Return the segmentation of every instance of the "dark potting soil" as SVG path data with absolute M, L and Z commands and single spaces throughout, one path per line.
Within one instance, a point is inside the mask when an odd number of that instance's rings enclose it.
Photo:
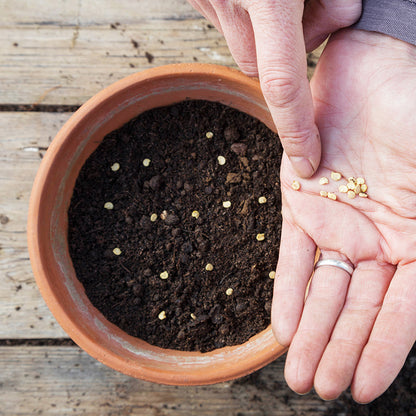
M 277 135 L 256 119 L 224 105 L 205 101 L 188 101 L 148 111 L 107 136 L 85 164 L 77 180 L 68 214 L 69 225 L 68 236 L 70 252 L 76 273 L 93 305 L 110 321 L 128 333 L 160 347 L 205 352 L 228 345 L 240 344 L 269 326 L 273 281 L 268 274 L 274 270 L 277 263 L 281 224 L 281 208 L 279 174 L 282 149 Z M 107 209 L 103 206 L 110 201 L 114 209 Z M 267 201 L 260 204 L 259 197 L 265 197 Z

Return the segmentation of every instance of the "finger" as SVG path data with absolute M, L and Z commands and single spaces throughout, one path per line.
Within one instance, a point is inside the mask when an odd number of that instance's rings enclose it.
M 286 219 L 285 218 L 282 225 L 281 240 L 281 244 L 279 252 L 279 257 L 275 282 L 272 309 L 272 327 L 277 340 L 282 345 L 289 345 L 297 328 L 302 312 L 306 288 L 309 280 L 312 274 L 316 246 L 309 236 Z
M 254 2 L 248 10 L 252 22 L 255 38 L 258 70 L 263 93 L 270 110 L 284 148 L 299 176 L 304 177 L 310 177 L 319 165 L 321 151 L 319 133 L 314 121 L 314 114 L 312 98 L 307 77 L 307 67 L 302 26 L 303 2 L 290 0 L 280 1 L 267 0 L 263 2 Z
M 384 265 L 372 261 L 360 263 L 354 272 L 349 288 L 345 304 L 338 319 L 329 342 L 320 361 L 314 380 L 315 390 L 324 400 L 333 400 L 350 385 L 363 348 L 367 341 L 373 325 L 394 272 L 394 266 Z
M 332 0 L 311 0 L 306 3 L 303 18 L 303 27 L 306 50 L 311 51 L 320 45 L 326 38 L 330 34 L 344 27 L 350 26 L 360 17 L 362 4 L 361 0 L 339 0 L 335 2 Z
M 416 339 L 416 262 L 398 267 L 391 282 L 380 311 L 378 315 L 367 344 L 363 351 L 354 376 L 351 388 L 354 399 L 361 403 L 367 403 L 373 400 L 386 390 L 400 371 L 410 350 Z
M 312 388 L 315 374 L 320 360 L 331 335 L 335 323 L 344 304 L 345 298 L 350 280 L 349 274 L 340 268 L 328 266 L 324 266 L 316 269 L 311 281 L 310 289 L 305 304 L 299 326 L 293 339 L 288 352 L 285 368 L 285 377 L 288 384 L 294 391 L 302 394 L 306 393 Z M 336 253 L 322 252 L 322 258 L 346 260 Z
M 215 10 L 209 1 L 197 0 L 188 0 L 189 3 L 200 13 L 217 28 L 218 31 L 223 34 L 222 28 L 219 20 Z
M 233 2 L 212 1 L 221 27 L 228 46 L 233 57 L 240 69 L 249 76 L 258 76 L 256 50 L 253 30 L 250 18 L 246 10 Z

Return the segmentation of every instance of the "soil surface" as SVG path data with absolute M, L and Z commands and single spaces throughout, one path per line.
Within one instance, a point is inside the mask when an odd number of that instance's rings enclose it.
M 171 106 L 148 111 L 107 136 L 85 164 L 77 181 L 68 214 L 70 252 L 77 275 L 93 305 L 110 321 L 129 334 L 161 347 L 205 352 L 228 345 L 241 344 L 269 325 L 273 282 L 269 274 L 275 270 L 280 240 L 281 208 L 279 174 L 282 149 L 277 135 L 256 119 L 221 104 L 204 101 L 187 101 Z M 267 201 L 260 204 L 259 197 L 264 197 Z

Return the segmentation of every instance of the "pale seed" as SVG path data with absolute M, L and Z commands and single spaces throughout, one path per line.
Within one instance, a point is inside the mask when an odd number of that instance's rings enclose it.
M 336 172 L 331 172 L 331 178 L 335 181 L 339 181 L 341 179 L 342 175 L 340 173 Z
M 143 163 L 143 166 L 148 167 L 150 165 L 151 161 L 151 160 L 147 158 L 145 159 L 144 159 L 142 163 Z
M 329 181 L 327 177 L 322 177 L 321 179 L 320 177 L 319 183 L 320 185 L 324 185 L 329 183 Z
M 361 186 L 361 190 L 362 192 L 366 192 L 368 188 L 369 187 L 365 184 L 362 184 Z
M 354 199 L 356 195 L 354 191 L 350 190 L 347 192 L 347 197 L 351 199 Z
M 167 216 L 167 214 L 168 214 L 166 210 L 164 210 L 160 215 L 160 217 L 162 220 L 166 220 Z
M 361 187 L 360 185 L 356 185 L 355 189 L 354 187 L 354 191 L 357 195 L 358 194 L 361 192 Z
M 191 215 L 193 217 L 197 219 L 197 217 L 198 219 L 200 215 L 198 211 L 194 210 Z
M 156 213 L 152 213 L 150 217 L 150 219 L 153 223 L 154 222 L 157 220 L 158 216 Z
M 362 192 L 358 194 L 360 195 L 358 196 L 365 198 L 369 197 L 368 196 L 366 193 Z
M 214 135 L 213 132 L 209 131 L 207 132 L 206 133 L 206 138 L 210 139 L 213 138 Z
M 340 185 L 339 188 L 339 192 L 343 193 L 347 193 L 348 191 L 348 187 L 345 185 Z
M 166 317 L 166 313 L 165 311 L 161 311 L 158 315 L 158 317 L 160 320 L 164 320 Z
M 114 172 L 119 170 L 120 168 L 120 164 L 116 162 L 117 163 L 115 163 L 111 166 L 111 170 L 114 171 Z
M 264 233 L 260 233 L 256 235 L 257 242 L 258 241 L 264 241 L 265 237 L 265 234 Z
M 275 279 L 276 272 L 275 271 L 271 271 L 269 274 L 269 278 L 271 279 Z
M 111 210 L 115 207 L 114 206 L 112 202 L 107 202 L 104 204 L 104 208 L 110 210 Z
M 231 202 L 229 201 L 224 201 L 222 204 L 224 208 L 230 208 L 231 206 Z
M 196 315 L 193 313 L 190 314 L 191 319 L 195 320 L 196 319 Z
M 210 263 L 209 263 L 205 266 L 205 270 L 208 271 L 212 271 L 213 269 L 213 265 Z
M 351 190 L 354 190 L 356 186 L 355 182 L 351 181 L 350 180 L 347 184 L 347 188 Z
M 348 182 L 351 182 L 355 183 L 356 181 L 357 180 L 353 177 L 349 177 L 348 180 Z
M 328 192 L 328 198 L 332 200 L 336 200 L 337 198 L 336 194 L 331 192 Z
M 300 190 L 300 186 L 301 187 L 299 182 L 295 180 L 292 183 L 292 188 L 295 190 Z
M 167 271 L 162 271 L 164 272 L 160 273 L 160 277 L 163 281 L 164 280 L 168 279 L 168 275 L 169 276 Z
M 365 180 L 363 178 L 359 177 L 356 179 L 356 183 L 360 185 L 364 184 L 365 182 Z
M 217 160 L 218 160 L 219 165 L 225 165 L 226 161 L 225 157 L 223 156 L 218 156 Z
M 228 296 L 232 295 L 233 291 L 233 289 L 232 288 L 228 288 L 225 293 L 226 293 L 227 297 Z
M 320 194 L 320 196 L 324 197 L 328 197 L 328 192 L 326 191 L 322 191 L 321 189 Z
M 122 253 L 121 252 L 120 248 L 117 247 L 113 249 L 113 253 L 118 256 Z
M 263 196 L 261 196 L 260 198 L 259 196 L 258 202 L 261 204 L 263 204 L 267 202 L 267 198 Z

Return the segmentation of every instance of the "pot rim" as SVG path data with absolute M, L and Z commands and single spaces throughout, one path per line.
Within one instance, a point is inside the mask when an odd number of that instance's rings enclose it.
M 103 102 L 110 103 L 113 97 L 130 88 L 145 83 L 150 79 L 154 81 L 204 77 L 215 79 L 243 88 L 262 97 L 258 80 L 248 77 L 237 70 L 222 66 L 210 64 L 194 63 L 190 64 L 173 64 L 152 68 L 131 75 L 118 81 L 97 93 L 84 104 L 71 116 L 58 133 L 52 142 L 42 161 L 34 182 L 30 199 L 28 221 L 28 245 L 32 267 L 38 287 L 46 303 L 61 326 L 78 345 L 93 357 L 112 368 L 134 377 L 163 384 L 184 385 L 194 385 L 211 384 L 232 379 L 246 375 L 266 365 L 285 352 L 286 348 L 278 344 L 274 337 L 270 326 L 241 345 L 226 347 L 206 353 L 180 351 L 155 347 L 142 341 L 140 345 L 136 345 L 137 338 L 130 337 L 114 325 L 105 320 L 95 308 L 89 309 L 89 313 L 95 309 L 100 325 L 105 324 L 110 328 L 117 344 L 115 347 L 105 344 L 79 320 L 80 316 L 62 298 L 62 294 L 55 286 L 59 281 L 54 273 L 63 273 L 61 266 L 55 258 L 51 258 L 51 225 L 43 223 L 40 217 L 45 208 L 45 202 L 52 171 L 58 162 L 56 155 L 77 126 L 88 120 Z M 149 349 L 150 359 L 147 354 L 143 362 L 137 362 L 134 348 L 144 348 Z M 133 352 L 129 351 L 122 357 L 119 353 L 120 348 L 124 348 L 127 342 L 135 347 L 129 347 Z M 182 367 L 181 372 L 173 371 L 169 366 L 173 362 Z M 153 365 L 153 357 L 162 357 L 162 364 Z M 245 353 L 237 357 L 234 352 L 245 349 Z M 271 118 L 264 121 L 273 129 Z M 163 364 L 164 358 L 168 360 L 165 368 Z

